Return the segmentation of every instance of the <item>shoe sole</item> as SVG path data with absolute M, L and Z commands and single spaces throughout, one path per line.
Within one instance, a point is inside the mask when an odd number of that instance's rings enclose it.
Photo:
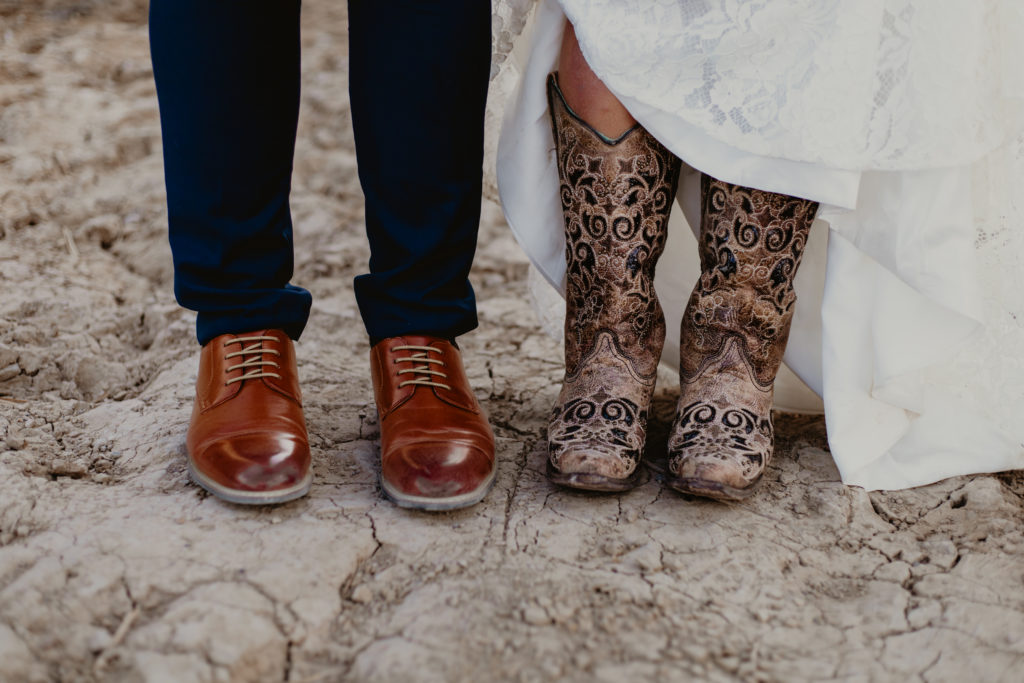
M 467 493 L 443 498 L 416 496 L 399 492 L 392 487 L 381 477 L 380 482 L 381 487 L 387 498 L 400 508 L 427 511 L 449 511 L 469 507 L 481 502 L 493 486 L 496 480 L 496 466 L 485 481 L 476 489 Z
M 752 482 L 750 486 L 740 489 L 717 482 L 700 478 L 689 478 L 667 477 L 665 482 L 667 486 L 681 493 L 703 497 L 725 502 L 740 502 L 750 497 L 754 492 L 756 484 L 760 481 L 760 477 Z
M 631 490 L 644 483 L 649 479 L 649 475 L 645 469 L 638 466 L 630 476 L 625 478 L 615 478 L 589 473 L 561 473 L 548 460 L 546 475 L 550 482 L 560 487 L 582 491 L 608 493 L 619 493 Z
M 285 503 L 300 498 L 307 494 L 310 489 L 312 481 L 312 472 L 308 472 L 302 480 L 289 488 L 263 492 L 234 489 L 219 484 L 197 471 L 190 460 L 188 464 L 188 473 L 193 482 L 218 498 L 231 503 L 243 505 L 269 505 Z

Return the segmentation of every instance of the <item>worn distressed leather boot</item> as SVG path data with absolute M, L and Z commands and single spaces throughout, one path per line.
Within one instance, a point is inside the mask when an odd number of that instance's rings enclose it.
M 406 335 L 380 340 L 370 350 L 371 371 L 381 431 L 381 485 L 388 497 L 401 507 L 429 510 L 447 510 L 465 507 L 479 502 L 493 485 L 496 471 L 494 435 L 466 377 L 458 348 L 448 340 L 422 335 Z
M 645 443 L 648 413 L 665 336 L 664 316 L 653 287 L 655 265 L 665 246 L 669 213 L 675 196 L 681 163 L 677 158 L 638 124 L 615 140 L 608 140 L 571 111 L 558 88 L 555 74 L 548 82 L 549 105 L 552 116 L 565 227 L 567 268 L 565 338 L 565 375 L 558 401 L 550 416 L 548 478 L 558 485 L 596 491 L 623 491 L 640 483 L 639 465 Z
M 251 504 L 281 503 L 297 498 L 308 492 L 312 480 L 310 452 L 298 383 L 295 354 L 292 340 L 282 330 L 263 330 L 237 335 L 227 334 L 216 337 L 202 347 L 192 416 L 187 437 L 188 464 L 191 477 L 198 484 L 220 498 L 234 503 Z
M 786 347 L 796 296 L 792 285 L 818 206 L 815 202 L 725 183 L 704 175 L 702 179 L 702 215 L 699 242 L 702 274 L 690 298 L 681 323 L 680 375 L 681 394 L 668 445 L 669 467 L 668 484 L 681 492 L 723 500 L 739 500 L 749 496 L 773 455 L 772 405 L 774 380 Z

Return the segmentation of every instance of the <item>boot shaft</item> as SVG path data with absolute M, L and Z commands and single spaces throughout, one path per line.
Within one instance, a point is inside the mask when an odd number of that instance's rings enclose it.
M 643 375 L 655 373 L 657 355 L 651 360 L 649 349 L 662 347 L 665 331 L 663 314 L 653 287 L 656 263 L 664 250 L 669 214 L 678 184 L 680 160 L 638 124 L 613 141 L 604 137 L 571 111 L 558 88 L 554 74 L 549 78 L 548 91 L 555 143 L 566 239 L 567 284 L 566 349 L 567 372 L 572 373 L 581 357 L 591 352 L 601 331 L 610 331 L 625 356 L 638 361 L 636 370 Z
M 736 364 L 724 358 L 728 341 L 732 340 L 728 355 L 739 355 L 745 370 L 762 390 L 770 390 L 782 358 L 787 340 L 796 296 L 793 286 L 793 279 L 799 266 L 818 204 L 808 200 L 729 184 L 704 175 L 702 179 L 702 216 L 699 244 L 702 273 L 689 301 L 682 323 L 680 369 L 682 380 L 691 381 L 711 368 Z
M 795 299 L 791 282 L 802 258 L 810 227 L 818 208 L 818 203 L 790 196 L 763 191 L 722 182 L 704 174 L 702 178 L 702 213 L 699 245 L 702 270 L 702 287 L 708 290 L 722 286 L 734 288 L 746 287 L 774 302 L 780 315 L 790 309 Z

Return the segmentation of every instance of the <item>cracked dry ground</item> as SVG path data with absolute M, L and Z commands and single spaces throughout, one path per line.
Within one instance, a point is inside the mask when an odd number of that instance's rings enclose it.
M 559 345 L 539 332 L 527 302 L 526 265 L 494 204 L 487 201 L 474 279 L 480 298 L 481 329 L 463 338 L 471 383 L 494 420 L 501 459 L 497 486 L 482 504 L 466 511 L 431 515 L 398 510 L 383 499 L 376 483 L 378 431 L 366 365 L 367 351 L 350 284 L 367 259 L 347 104 L 345 13 L 341 3 L 308 1 L 304 9 L 304 90 L 294 186 L 298 283 L 313 289 L 317 303 L 299 349 L 315 461 L 312 495 L 276 509 L 225 505 L 187 482 L 182 446 L 197 358 L 190 317 L 172 302 L 157 113 L 141 2 L 93 2 L 0 3 L 0 534 L 0 681 L 649 680 L 1021 680 L 1024 667 L 1024 475 L 966 477 L 903 493 L 869 493 L 839 484 L 819 418 L 779 416 L 780 451 L 759 494 L 749 503 L 731 506 L 681 498 L 654 478 L 628 495 L 591 497 L 556 491 L 543 479 L 544 423 L 562 372 Z M 662 439 L 676 389 L 667 374 L 656 406 Z

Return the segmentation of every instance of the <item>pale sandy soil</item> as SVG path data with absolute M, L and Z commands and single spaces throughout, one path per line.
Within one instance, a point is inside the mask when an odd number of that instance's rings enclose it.
M 243 508 L 221 503 L 188 482 L 182 447 L 197 359 L 191 318 L 172 299 L 156 103 L 148 57 L 144 2 L 0 2 L 0 681 L 109 681 L 760 680 L 1020 681 L 1024 676 L 1024 475 L 966 477 L 903 493 L 869 493 L 839 484 L 819 419 L 781 416 L 779 453 L 757 498 L 735 507 L 685 499 L 652 480 L 626 496 L 590 497 L 556 491 L 543 479 L 544 423 L 561 375 L 559 345 L 539 332 L 527 302 L 525 263 L 494 204 L 487 202 L 474 278 L 480 297 L 481 328 L 463 339 L 471 382 L 493 418 L 499 442 L 500 468 L 496 488 L 481 505 L 459 513 L 427 515 L 398 510 L 383 499 L 377 484 L 377 427 L 366 364 L 367 349 L 350 282 L 367 261 L 347 102 L 345 3 L 310 0 L 304 10 L 304 88 L 293 205 L 297 229 L 297 281 L 318 297 L 299 351 L 317 475 L 309 498 L 278 508 Z M 662 432 L 676 391 L 667 375 L 658 405 Z

